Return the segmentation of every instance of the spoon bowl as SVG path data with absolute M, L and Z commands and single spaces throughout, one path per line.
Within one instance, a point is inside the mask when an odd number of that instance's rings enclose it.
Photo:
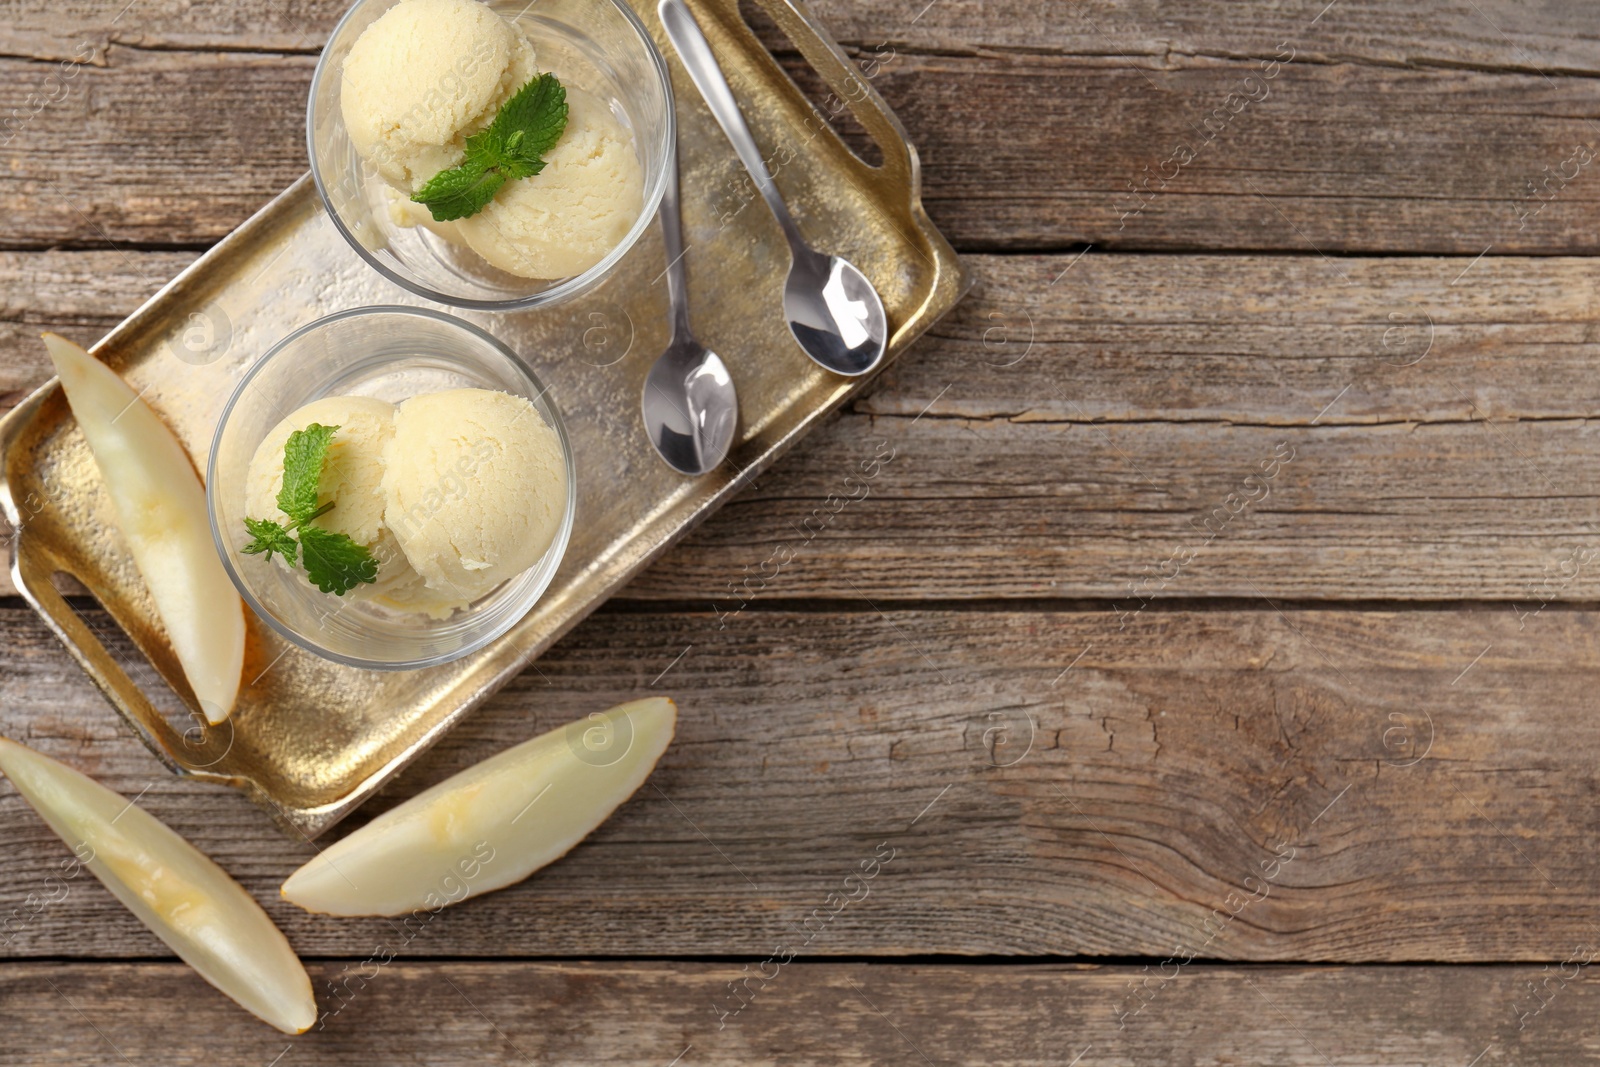
M 642 403 L 644 418 L 652 443 L 664 461 L 683 474 L 700 475 L 721 464 L 732 442 L 737 421 L 737 401 L 732 380 L 723 361 L 690 334 L 676 336 L 651 368 L 644 384 Z
M 803 256 L 797 248 L 785 288 L 784 307 L 790 331 L 807 355 L 824 368 L 843 376 L 859 376 L 872 370 L 882 359 L 886 349 L 887 331 L 886 313 L 879 294 L 860 270 L 843 257 L 822 255 L 806 249 Z

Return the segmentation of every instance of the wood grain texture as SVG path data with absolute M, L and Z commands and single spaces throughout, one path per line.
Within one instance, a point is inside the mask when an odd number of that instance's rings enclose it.
M 1543 1013 L 1518 1032 L 1514 1004 L 1547 975 L 1535 966 L 1461 969 L 1191 966 L 1169 980 L 1138 1015 L 1119 1028 L 1118 1013 L 1144 975 L 1139 968 L 1061 965 L 1009 967 L 791 963 L 774 978 L 741 1013 L 719 1027 L 713 1004 L 732 1002 L 726 988 L 747 974 L 738 964 L 588 962 L 570 964 L 396 961 L 381 968 L 360 959 L 311 964 L 325 1016 L 323 1028 L 291 1039 L 256 1023 L 178 964 L 11 964 L 0 966 L 0 1048 L 15 1067 L 89 1063 L 238 1064 L 418 1064 L 441 1067 L 558 1063 L 661 1065 L 680 1063 L 938 1064 L 980 1061 L 1005 1067 L 1154 1063 L 1215 1067 L 1244 1063 L 1387 1067 L 1395 1064 L 1558 1065 L 1586 1062 L 1596 1051 L 1589 1026 L 1596 994 L 1582 978 L 1562 988 Z
M 1580 420 L 1600 413 L 1600 387 L 1587 382 L 1600 332 L 1600 297 L 1591 260 L 1579 257 L 1487 257 L 1477 262 L 1435 257 L 1323 258 L 1284 255 L 1100 255 L 1084 254 L 963 256 L 975 279 L 971 292 L 852 406 L 869 416 L 1037 422 L 1184 422 L 1283 427 L 1455 423 L 1472 419 L 1474 409 L 1507 421 Z M 194 253 L 108 250 L 0 253 L 0 411 L 49 375 L 37 334 L 48 328 L 90 345 L 197 257 Z
M 1128 598 L 1140 587 L 1162 596 L 1398 600 L 1594 600 L 1597 507 L 1592 468 L 1600 442 L 1593 422 L 1506 422 L 1475 420 L 1429 426 L 1296 428 L 1142 423 L 1113 428 L 1079 422 L 1033 423 L 924 419 L 915 425 L 847 417 L 805 444 L 784 466 L 730 504 L 626 590 L 626 596 L 720 605 L 741 598 L 837 597 L 886 602 L 930 598 Z M 872 456 L 876 440 L 896 449 L 894 462 L 865 486 L 855 467 Z M 1280 454 L 1291 458 L 1264 481 L 1260 468 Z M 1564 574 L 1570 556 L 1591 564 Z
M 872 49 L 873 83 L 904 121 L 924 163 L 924 198 L 933 219 L 961 249 L 1057 249 L 1089 243 L 1100 249 L 1257 249 L 1296 252 L 1588 253 L 1595 250 L 1596 162 L 1568 162 L 1579 145 L 1599 146 L 1600 81 L 1529 73 L 1290 62 L 1264 80 L 1259 59 L 1077 57 L 1023 54 L 928 55 Z M 145 50 L 115 46 L 65 79 L 57 63 L 0 59 L 0 116 L 11 114 L 0 205 L 11 218 L 0 245 L 17 248 L 124 243 L 145 247 L 206 244 L 221 237 L 306 169 L 302 112 L 314 61 L 309 55 Z M 205 100 L 209 122 L 169 105 L 175 96 Z M 995 115 L 1016 116 L 999 128 Z
M 528 882 L 444 913 L 407 946 L 413 956 L 758 955 L 783 938 L 810 936 L 805 954 L 1167 955 L 1182 945 L 1201 958 L 1268 960 L 1546 960 L 1595 934 L 1600 857 L 1593 851 L 1597 757 L 1591 696 L 1600 680 L 1600 613 L 1551 609 L 1523 618 L 1501 611 L 1278 611 L 1018 612 L 894 611 L 748 612 L 723 621 L 709 614 L 603 611 L 464 723 L 354 822 L 518 740 L 644 692 L 667 692 L 683 707 L 678 737 L 649 783 L 584 845 Z M 306 955 L 358 955 L 394 932 L 388 921 L 312 918 L 277 900 L 277 883 L 313 853 L 231 790 L 172 780 L 129 734 L 28 611 L 0 610 L 8 652 L 0 679 L 0 731 L 84 770 L 165 820 L 244 882 Z M 7 785 L 0 788 L 9 869 L 0 884 L 0 917 L 17 908 L 8 955 L 159 956 L 159 944 L 87 877 L 61 890 L 45 882 L 66 852 Z M 865 894 L 844 879 L 888 853 Z
M 1580 0 L 1544 0 L 1536 5 L 1503 0 L 1413 5 L 1401 11 L 1383 0 L 1289 3 L 1272 0 L 1193 0 L 1177 6 L 1153 0 L 1083 0 L 1061 9 L 1022 0 L 813 0 L 807 6 L 839 42 L 868 47 L 887 42 L 907 50 L 974 53 L 979 51 L 1072 56 L 1173 57 L 1267 55 L 1282 41 L 1292 40 L 1317 61 L 1545 71 L 1553 75 L 1600 73 L 1589 8 Z M 0 54 L 43 59 L 69 58 L 85 43 L 101 48 L 112 44 L 151 49 L 317 51 L 348 4 L 343 0 L 291 0 L 283 4 L 188 4 L 181 0 L 141 0 L 130 9 L 83 0 L 7 0 L 0 28 Z
M 627 597 L 723 606 L 735 595 L 763 598 L 1125 598 L 1179 550 L 1196 554 L 1159 596 L 1544 601 L 1600 600 L 1593 568 L 1566 574 L 1571 555 L 1593 552 L 1600 515 L 1592 473 L 1600 399 L 1590 368 L 1600 309 L 1588 260 L 1489 257 L 1476 264 L 1428 258 L 1326 259 L 1283 256 L 1117 256 L 971 257 L 978 287 L 870 392 L 627 588 Z M 108 251 L 0 254 L 0 283 L 12 295 L 0 331 L 0 384 L 12 399 L 47 374 L 35 332 L 54 327 L 87 344 L 186 262 L 189 254 Z M 1284 447 L 1294 454 L 1263 487 L 1244 481 Z M 874 479 L 860 477 L 880 441 L 896 450 Z M 774 553 L 793 558 L 775 573 Z

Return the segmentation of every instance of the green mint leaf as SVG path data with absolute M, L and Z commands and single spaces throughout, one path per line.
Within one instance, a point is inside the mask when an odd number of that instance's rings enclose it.
M 541 172 L 545 165 L 543 157 L 560 139 L 569 120 L 565 89 L 554 74 L 544 73 L 527 82 L 503 104 L 489 126 L 466 138 L 463 163 L 435 175 L 411 197 L 412 201 L 427 206 L 435 222 L 452 221 L 472 216 L 488 205 L 506 181 L 525 179 Z
M 277 500 L 278 508 L 297 524 L 308 521 L 317 509 L 321 475 L 331 440 L 338 427 L 312 423 L 304 429 L 291 433 L 285 444 L 283 481 Z
M 546 165 L 543 159 L 529 160 L 509 158 L 499 168 L 500 172 L 504 174 L 508 180 L 518 180 L 532 176 L 541 172 Z
M 324 592 L 341 596 L 359 584 L 375 582 L 378 564 L 369 551 L 346 535 L 310 525 L 312 521 L 336 507 L 334 501 L 318 504 L 319 487 L 333 436 L 340 427 L 314 423 L 289 435 L 285 445 L 283 485 L 277 499 L 278 508 L 292 519 L 287 525 L 272 520 L 245 518 L 244 523 L 253 540 L 241 550 L 247 554 L 278 553 L 291 568 L 302 560 L 308 579 Z
M 303 526 L 299 531 L 307 578 L 323 592 L 341 596 L 358 585 L 375 583 L 378 564 L 369 551 L 346 535 L 311 526 Z
M 500 133 L 491 125 L 480 130 L 465 139 L 465 153 L 461 167 L 475 163 L 486 169 L 495 165 L 505 151 L 504 140 Z
M 439 172 L 411 197 L 412 201 L 427 206 L 434 221 L 444 222 L 456 220 L 474 215 L 489 203 L 507 179 L 507 175 L 497 168 L 484 166 L 481 161 L 469 158 L 468 162 L 459 167 Z
M 266 553 L 269 561 L 275 551 L 292 567 L 296 565 L 298 547 L 288 530 L 275 521 L 247 518 L 243 520 L 253 540 L 241 550 L 247 554 Z
M 565 89 L 554 74 L 546 73 L 535 77 L 517 91 L 500 109 L 489 128 L 503 144 L 502 158 L 516 158 L 530 163 L 536 162 L 555 145 L 564 132 L 568 119 L 568 107 Z

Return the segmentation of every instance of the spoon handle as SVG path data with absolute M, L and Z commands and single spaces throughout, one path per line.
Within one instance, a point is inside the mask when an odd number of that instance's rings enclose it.
M 782 228 L 791 245 L 797 248 L 806 248 L 768 170 L 729 85 L 700 26 L 683 0 L 660 0 L 658 9 L 666 34 L 676 49 L 685 68 L 735 149 L 741 161 Z
M 674 338 L 688 336 L 688 304 L 679 190 L 679 162 L 677 145 L 675 140 L 670 149 L 671 156 L 666 171 L 666 180 L 659 211 L 659 215 L 667 264 L 666 274 L 669 304 L 673 320 Z

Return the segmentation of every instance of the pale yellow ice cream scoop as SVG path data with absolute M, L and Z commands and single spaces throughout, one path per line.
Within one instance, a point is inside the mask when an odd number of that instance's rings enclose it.
M 303 405 L 269 431 L 258 446 L 247 471 L 246 514 L 287 525 L 290 519 L 277 508 L 277 495 L 282 485 L 285 444 L 292 433 L 315 423 L 339 428 L 332 439 L 319 484 L 319 499 L 336 505 L 315 521 L 320 527 L 346 535 L 369 550 L 379 563 L 375 584 L 357 586 L 350 595 L 399 609 L 442 617 L 466 603 L 464 599 L 428 590 L 383 522 L 387 499 L 382 484 L 385 451 L 394 434 L 395 406 L 384 400 L 359 396 L 331 396 Z
M 409 192 L 462 160 L 465 136 L 487 125 L 506 98 L 537 74 L 533 50 L 526 38 L 486 5 L 473 0 L 401 0 L 362 32 L 345 58 L 341 80 L 341 112 L 353 146 L 384 178 Z
M 526 398 L 492 390 L 460 389 L 411 397 L 398 407 L 384 465 L 385 521 L 413 567 L 431 590 L 471 601 L 538 562 L 553 543 L 567 506 L 567 472 L 560 438 Z
M 546 166 L 538 175 L 507 183 L 483 210 L 454 224 L 467 245 L 493 265 L 512 274 L 533 279 L 557 279 L 575 276 L 592 267 L 621 242 L 638 217 L 643 204 L 643 178 L 631 137 L 600 99 L 576 87 L 567 86 L 568 124 L 562 137 L 545 156 Z
M 319 499 L 335 501 L 335 507 L 317 519 L 317 524 L 336 533 L 343 533 L 364 546 L 374 545 L 384 527 L 383 514 L 386 502 L 382 486 L 384 450 L 394 433 L 394 406 L 386 401 L 361 396 L 333 396 L 316 400 L 296 410 L 267 433 L 253 456 L 247 472 L 246 513 L 254 518 L 269 519 L 287 525 L 290 520 L 277 507 L 277 497 L 283 481 L 285 444 L 291 434 L 314 423 L 340 427 L 332 439 L 319 484 Z

